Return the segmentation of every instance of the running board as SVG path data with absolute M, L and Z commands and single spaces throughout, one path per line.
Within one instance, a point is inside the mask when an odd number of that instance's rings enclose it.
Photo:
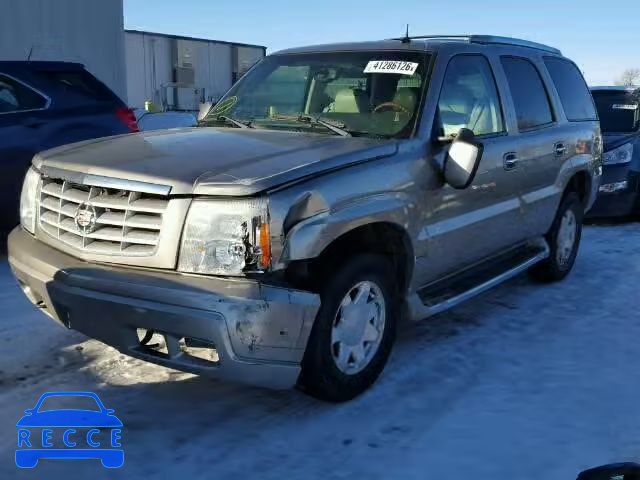
M 518 275 L 549 256 L 549 246 L 544 242 L 534 247 L 528 246 L 515 249 L 505 254 L 486 260 L 475 267 L 435 283 L 427 285 L 417 292 L 419 302 L 412 302 L 411 316 L 418 320 L 446 311 L 514 277 Z

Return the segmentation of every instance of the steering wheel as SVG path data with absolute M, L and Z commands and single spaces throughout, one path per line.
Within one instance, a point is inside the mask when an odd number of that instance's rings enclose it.
M 389 110 L 411 115 L 411 112 L 403 106 L 399 104 L 392 101 L 388 101 L 390 102 L 385 102 L 380 104 L 374 108 L 373 113 L 377 113 L 384 109 L 389 109 Z

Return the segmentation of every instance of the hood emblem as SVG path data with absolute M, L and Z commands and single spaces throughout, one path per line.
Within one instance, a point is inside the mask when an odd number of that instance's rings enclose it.
M 83 235 L 87 235 L 93 232 L 96 228 L 97 214 L 94 206 L 86 202 L 82 202 L 78 207 L 75 213 L 74 220 L 76 225 L 78 229 Z

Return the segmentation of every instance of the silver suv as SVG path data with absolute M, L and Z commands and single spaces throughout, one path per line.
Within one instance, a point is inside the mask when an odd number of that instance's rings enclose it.
M 525 270 L 541 281 L 561 280 L 569 273 L 577 256 L 583 216 L 593 203 L 600 183 L 602 140 L 594 104 L 579 69 L 556 49 L 522 40 L 487 36 L 405 38 L 365 43 L 307 47 L 280 52 L 263 59 L 206 114 L 198 128 L 141 133 L 69 145 L 37 155 L 25 179 L 21 201 L 21 224 L 9 237 L 9 262 L 28 299 L 57 321 L 135 357 L 180 370 L 278 388 L 298 385 L 315 396 L 334 401 L 349 400 L 369 387 L 385 367 L 400 318 L 419 320 L 444 311 Z

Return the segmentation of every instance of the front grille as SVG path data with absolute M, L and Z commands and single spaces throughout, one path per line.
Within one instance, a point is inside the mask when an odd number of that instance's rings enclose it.
M 39 223 L 41 230 L 64 243 L 83 252 L 106 255 L 137 256 L 150 256 L 156 252 L 159 242 L 163 216 L 169 201 L 167 197 L 140 192 L 95 186 L 81 185 L 62 180 L 43 178 L 39 199 Z

